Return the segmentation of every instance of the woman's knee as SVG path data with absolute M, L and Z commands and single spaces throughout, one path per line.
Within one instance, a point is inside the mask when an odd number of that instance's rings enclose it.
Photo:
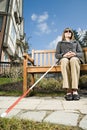
M 62 66 L 63 65 L 68 65 L 69 64 L 69 60 L 66 58 L 62 58 L 60 62 Z
M 69 60 L 71 61 L 69 62 L 74 64 L 75 63 L 79 63 L 80 65 L 80 61 L 78 57 L 73 57 Z

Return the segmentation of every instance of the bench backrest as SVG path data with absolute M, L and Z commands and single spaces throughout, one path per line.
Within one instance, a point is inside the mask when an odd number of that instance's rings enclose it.
M 32 50 L 32 57 L 34 60 L 34 65 L 39 66 L 50 66 L 54 64 L 57 60 L 55 57 L 55 50 Z M 86 64 L 87 62 L 87 47 L 85 48 L 83 48 L 84 55 Z

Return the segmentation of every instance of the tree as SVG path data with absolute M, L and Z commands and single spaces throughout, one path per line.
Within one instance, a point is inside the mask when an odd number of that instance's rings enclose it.
M 79 36 L 77 31 L 75 30 L 73 30 L 75 38 L 77 41 L 82 42 L 80 40 L 80 36 Z
M 87 47 L 87 31 L 86 31 L 84 36 L 82 40 L 82 45 L 83 47 Z
M 26 40 L 24 44 L 23 43 L 24 52 L 28 53 L 29 47 L 28 42 Z
M 83 30 L 81 30 L 80 34 L 75 30 L 73 30 L 75 38 L 80 44 L 82 47 L 87 47 L 87 31 Z
M 79 35 L 78 31 L 74 30 L 73 30 L 75 38 L 80 44 L 82 47 L 82 39 L 81 41 L 82 37 L 81 39 L 82 35 Z
M 32 36 L 30 36 L 26 39 L 25 37 L 25 42 L 23 46 L 24 50 L 24 52 L 29 53 L 31 45 L 29 42 L 30 38 L 32 38 Z M 25 33 L 25 35 L 26 35 L 26 34 Z

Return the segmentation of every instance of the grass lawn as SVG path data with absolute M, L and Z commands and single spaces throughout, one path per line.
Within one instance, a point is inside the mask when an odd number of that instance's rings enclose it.
M 0 96 L 18 96 L 22 95 L 22 88 L 20 84 L 21 83 L 22 85 L 22 80 L 20 79 L 14 80 L 11 78 L 0 78 Z
M 81 128 L 77 127 L 69 126 L 59 125 L 47 123 L 36 122 L 27 120 L 19 119 L 11 118 L 13 119 L 4 118 L 0 118 L 0 130 L 83 130 Z
M 11 78 L 0 78 L 0 85 L 8 84 L 16 82 L 21 80 L 22 79 L 17 79 L 15 80 Z
M 7 83 L 11 83 L 13 81 L 9 78 L 0 78 L 0 85 L 7 84 Z

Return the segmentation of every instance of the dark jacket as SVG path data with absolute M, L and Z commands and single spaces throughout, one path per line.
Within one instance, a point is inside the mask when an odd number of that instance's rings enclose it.
M 82 49 L 78 41 L 75 40 L 70 42 L 64 41 L 62 41 L 58 42 L 56 49 L 56 51 L 55 55 L 56 59 L 60 59 L 59 60 L 63 57 L 64 54 L 70 51 L 75 52 L 77 57 L 80 59 L 81 63 L 84 63 L 84 57 Z

